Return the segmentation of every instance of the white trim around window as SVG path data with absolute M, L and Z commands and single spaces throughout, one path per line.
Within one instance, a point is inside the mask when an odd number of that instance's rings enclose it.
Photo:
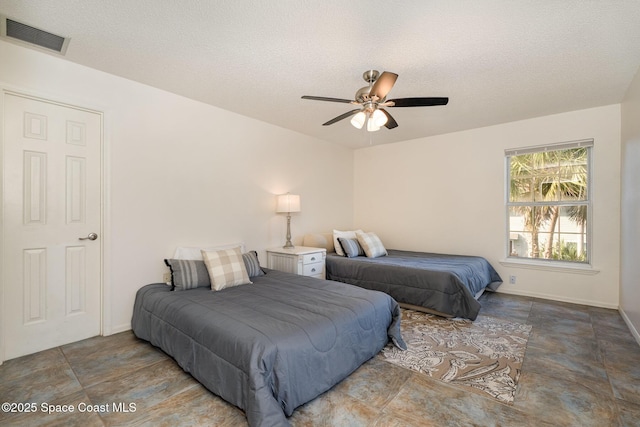
M 591 184 L 594 139 L 563 142 L 530 147 L 505 149 L 505 259 L 499 262 L 504 265 L 547 270 L 559 270 L 584 274 L 595 274 L 599 271 L 593 268 L 591 233 L 593 188 Z M 547 153 L 586 147 L 586 161 L 570 157 L 565 161 L 561 158 L 552 158 L 553 162 L 544 157 L 536 159 L 527 158 L 526 154 Z M 523 156 L 522 163 L 512 163 L 512 157 Z M 548 213 L 542 211 L 553 212 L 556 207 L 552 221 Z M 516 171 L 517 176 L 512 176 L 512 169 Z M 577 172 L 573 172 L 574 168 L 580 168 Z M 548 252 L 543 256 L 542 250 Z

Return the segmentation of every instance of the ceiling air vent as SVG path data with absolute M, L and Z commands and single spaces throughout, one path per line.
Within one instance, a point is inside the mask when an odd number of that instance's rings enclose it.
M 59 53 L 64 55 L 69 41 L 69 39 L 61 36 L 56 35 L 20 22 L 4 16 L 0 16 L 0 36 L 9 41 L 15 41 L 33 47 L 35 46 Z

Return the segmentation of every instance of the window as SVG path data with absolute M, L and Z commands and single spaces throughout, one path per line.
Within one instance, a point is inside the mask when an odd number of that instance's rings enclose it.
M 537 147 L 506 150 L 507 180 L 506 197 L 508 258 L 585 263 L 590 263 L 589 245 L 590 241 L 589 222 L 591 217 L 590 188 L 592 139 Z

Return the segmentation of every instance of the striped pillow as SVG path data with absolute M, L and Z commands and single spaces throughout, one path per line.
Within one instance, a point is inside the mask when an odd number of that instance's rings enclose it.
M 358 241 L 362 247 L 367 257 L 373 258 L 387 255 L 387 252 L 380 239 L 375 233 L 371 232 L 367 233 L 361 232 L 356 232 L 356 236 Z
M 249 279 L 240 248 L 236 247 L 237 248 L 215 251 L 202 251 L 202 255 L 210 277 L 211 283 L 211 289 L 215 291 L 234 286 L 253 283 Z
M 265 274 L 263 270 L 261 269 L 256 251 L 250 251 L 242 254 L 242 256 L 249 278 L 260 276 Z
M 345 254 L 341 247 L 341 246 L 338 240 L 340 237 L 347 238 L 356 238 L 356 232 L 362 232 L 362 230 L 348 231 L 342 231 L 333 229 L 334 249 L 337 254 L 341 256 L 345 256 Z
M 350 258 L 353 257 L 362 256 L 366 255 L 363 249 L 358 242 L 357 239 L 348 239 L 350 238 L 339 237 L 338 240 L 346 256 Z
M 176 259 L 165 259 L 164 261 L 171 271 L 171 283 L 173 286 L 173 290 L 180 291 L 202 287 L 210 287 L 210 278 L 206 267 L 203 261 Z

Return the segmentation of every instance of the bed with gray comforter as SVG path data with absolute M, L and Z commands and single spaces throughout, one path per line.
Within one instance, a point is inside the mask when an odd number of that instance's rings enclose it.
M 175 359 L 179 365 L 215 394 L 244 410 L 250 426 L 286 426 L 295 408 L 313 399 L 339 382 L 380 351 L 390 340 L 400 347 L 406 347 L 400 334 L 400 310 L 397 303 L 388 295 L 344 284 L 265 269 L 266 275 L 252 278 L 253 284 L 237 286 L 216 292 L 204 287 L 174 293 L 166 284 L 146 285 L 137 292 L 132 323 L 134 334 L 160 348 Z
M 485 289 L 494 290 L 502 283 L 502 279 L 486 259 L 475 256 L 452 255 L 396 250 L 388 250 L 388 255 L 376 258 L 360 257 L 348 258 L 334 254 L 326 255 L 326 271 L 327 279 L 348 283 L 365 288 L 384 292 L 392 296 L 398 303 L 411 305 L 415 308 L 424 308 L 432 312 L 453 317 L 462 317 L 475 320 L 480 310 L 480 305 L 476 298 L 480 296 Z

